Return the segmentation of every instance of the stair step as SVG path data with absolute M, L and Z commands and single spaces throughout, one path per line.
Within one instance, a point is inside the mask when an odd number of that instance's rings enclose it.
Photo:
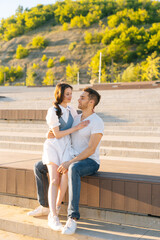
M 118 131 L 112 130 L 105 130 L 104 133 L 104 135 L 109 135 L 124 136 L 153 136 L 153 137 L 155 136 L 160 137 L 160 131 L 129 131 L 121 130 L 123 131 L 117 130 Z
M 0 141 L 0 148 L 3 149 L 8 149 L 23 150 L 39 151 L 42 151 L 43 147 L 43 144 L 38 142 L 34 143 L 35 142 L 23 142 L 7 141 Z
M 45 122 L 41 123 L 41 124 L 37 122 L 33 121 L 24 121 L 26 122 L 20 121 L 14 121 L 0 120 L 0 131 L 5 131 L 10 132 L 8 131 L 17 132 L 25 130 L 23 131 L 26 132 L 32 132 L 32 131 L 36 132 L 45 133 L 48 129 L 48 128 Z M 135 125 L 127 126 L 110 125 L 108 122 L 105 126 L 105 130 L 124 131 L 156 131 L 160 132 L 160 127 L 156 126 L 141 126 Z
M 6 231 L 4 231 L 0 230 L 0 239 L 3 240 L 43 240 L 39 238 L 35 238 L 28 236 L 27 236 L 20 234 L 10 232 Z
M 160 164 L 160 160 L 159 159 L 139 158 L 127 157 L 107 156 L 101 156 L 101 160 L 108 161 L 108 160 L 111 161 L 127 162 L 131 162 L 144 163 L 151 163 Z
M 75 239 L 83 240 L 90 239 L 88 240 L 106 239 L 107 229 L 110 226 L 105 222 L 98 221 L 92 220 L 86 220 L 82 219 L 78 221 L 78 227 L 76 233 L 72 236 L 65 236 L 60 233 L 62 232 L 56 232 L 49 228 L 48 225 L 47 217 L 39 217 L 34 218 L 34 217 L 27 216 L 27 212 L 31 210 L 31 209 L 16 207 L 17 206 L 2 205 L 1 203 L 0 208 L 1 213 L 0 218 L 0 225 L 1 230 L 12 232 L 29 236 L 35 238 L 40 238 L 46 240 L 53 240 L 70 239 L 77 240 Z M 60 215 L 60 219 L 63 225 L 64 225 L 66 221 L 66 217 Z
M 30 209 L 20 207 L 4 205 L 0 204 L 1 215 L 0 218 L 0 224 L 2 231 L 12 232 L 18 234 L 27 235 L 20 239 L 32 240 L 35 238 L 46 240 L 65 240 L 69 239 L 76 240 L 87 240 L 99 240 L 108 239 L 113 240 L 124 239 L 128 240 L 133 238 L 133 234 L 136 239 L 144 238 L 149 240 L 153 239 L 155 240 L 159 240 L 160 232 L 159 228 L 160 226 L 160 222 L 159 218 L 120 213 L 121 212 L 112 212 L 106 211 L 108 222 L 88 219 L 84 219 L 78 220 L 77 230 L 75 234 L 71 236 L 62 235 L 60 232 L 56 232 L 49 228 L 47 224 L 47 217 L 30 217 L 26 214 Z M 66 221 L 66 217 L 60 215 L 60 220 L 64 226 Z M 116 222 L 112 222 L 115 218 Z M 11 239 L 14 240 L 14 238 Z
M 114 126 L 123 126 L 128 127 L 133 126 L 138 127 L 136 126 L 141 127 L 158 127 L 159 129 L 160 125 L 160 121 L 158 122 L 142 122 L 144 121 L 140 122 L 133 122 L 129 121 L 131 122 L 125 121 L 104 121 L 104 125 L 107 126 L 111 125 Z
M 129 148 L 111 147 L 102 147 L 104 146 L 100 147 L 100 154 L 105 156 L 105 155 L 109 157 L 113 156 L 126 157 L 142 158 L 146 158 L 160 159 L 160 150 L 152 149 L 145 149 Z

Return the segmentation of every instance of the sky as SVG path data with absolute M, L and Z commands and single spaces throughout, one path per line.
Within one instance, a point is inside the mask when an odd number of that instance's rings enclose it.
M 11 16 L 16 13 L 15 12 L 19 5 L 22 6 L 23 6 L 24 10 L 26 8 L 30 8 L 36 6 L 37 4 L 41 4 L 45 5 L 50 4 L 54 4 L 56 0 L 0 0 L 0 21 L 2 18 L 6 18 Z

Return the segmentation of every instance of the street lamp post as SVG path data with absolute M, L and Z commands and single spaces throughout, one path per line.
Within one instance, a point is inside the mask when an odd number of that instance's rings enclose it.
M 100 52 L 99 66 L 99 84 L 101 81 L 101 65 L 102 53 Z

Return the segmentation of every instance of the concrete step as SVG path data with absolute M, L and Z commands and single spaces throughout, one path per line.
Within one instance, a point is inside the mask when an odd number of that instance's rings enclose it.
M 5 132 L 1 133 L 0 137 L 0 141 L 6 141 L 23 142 L 31 142 L 42 143 L 44 142 L 46 138 L 45 137 L 45 133 L 34 133 L 34 135 L 31 131 L 30 133 L 26 132 L 25 133 L 23 132 L 13 132 L 7 133 L 9 132 Z
M 135 129 L 134 132 L 132 128 L 132 130 L 122 130 L 117 128 L 117 130 L 114 130 L 114 128 L 111 125 L 109 129 L 106 125 L 105 128 L 104 135 L 108 135 L 125 136 L 155 136 L 159 137 L 160 135 L 160 130 L 154 131 L 144 131 L 146 130 L 139 131 Z M 32 132 L 32 136 L 33 135 L 34 135 L 33 133 L 40 133 L 43 134 L 44 137 L 48 130 L 48 128 L 47 127 L 43 129 L 37 128 L 28 128 L 30 129 L 22 127 L 24 128 L 18 127 L 20 128 L 16 128 L 16 132 L 23 132 L 24 134 L 29 131 Z M 7 134 L 10 135 L 10 132 L 15 132 L 15 128 L 9 127 L 0 127 L 0 131 L 3 135 L 3 132 L 9 133 Z M 113 130 L 111 129 L 113 128 Z
M 0 131 L 5 131 L 22 132 L 20 131 L 29 132 L 29 129 L 31 133 L 33 131 L 36 132 L 46 132 L 48 129 L 48 127 L 46 123 L 45 122 L 31 121 L 14 121 L 0 120 Z M 118 131 L 116 130 L 123 131 L 121 130 L 130 131 L 159 131 L 160 133 L 160 126 L 137 126 L 135 125 L 131 126 L 123 125 L 125 126 L 112 125 L 108 123 L 105 126 L 105 130 L 113 130 Z
M 104 135 L 109 135 L 124 136 L 146 136 L 159 137 L 160 135 L 160 131 L 129 131 L 121 130 L 123 131 L 119 130 L 115 131 L 116 130 L 106 130 L 105 128 Z
M 131 136 L 116 136 L 110 135 L 106 136 L 104 135 L 102 139 L 101 146 L 106 147 L 110 147 L 129 148 L 146 149 L 159 150 L 160 148 L 160 138 L 158 137 L 151 137 Z M 1 135 L 0 138 L 0 149 L 18 149 L 25 150 L 38 151 L 42 151 L 43 147 L 43 143 L 45 139 L 38 136 L 39 135 L 32 137 L 29 136 L 30 134 L 26 135 L 20 136 L 11 135 L 9 136 Z
M 104 135 L 102 139 L 101 146 L 112 147 L 122 147 L 127 148 L 150 149 L 160 149 L 160 137 L 150 137 L 132 136 L 108 136 L 110 135 L 106 136 Z
M 49 228 L 47 224 L 47 217 L 39 217 L 35 218 L 27 216 L 29 209 L 20 207 L 3 205 L 0 205 L 1 212 L 0 221 L 0 225 L 2 230 L 25 235 L 32 238 L 38 238 L 46 240 L 65 240 L 63 239 L 79 240 L 83 239 L 94 240 L 106 239 L 115 240 L 128 240 L 132 239 L 134 234 L 134 240 L 142 239 L 153 240 L 159 240 L 159 236 L 160 232 L 159 228 L 160 220 L 152 217 L 125 214 L 116 212 L 106 212 L 107 214 L 108 222 L 101 221 L 88 219 L 84 219 L 78 220 L 78 226 L 75 234 L 71 236 L 62 235 L 60 232 L 56 232 Z M 60 220 L 64 226 L 66 221 L 66 217 L 60 215 Z M 112 223 L 112 218 L 114 218 L 110 216 L 114 216 L 118 223 Z M 122 223 L 124 219 L 126 223 Z M 137 225 L 136 227 L 133 223 Z
M 145 128 L 143 127 L 153 128 L 157 127 L 160 128 L 160 122 L 146 122 L 138 121 L 134 122 L 121 119 L 113 118 L 103 122 L 105 126 L 110 126 L 115 127 L 113 126 L 126 127 L 140 127 Z M 29 129 L 29 127 L 33 127 L 36 123 L 38 128 L 46 128 L 46 126 L 45 121 L 32 121 L 24 120 L 18 121 L 4 120 L 0 120 L 0 123 L 8 123 L 6 124 L 12 123 L 27 124 Z
M 7 141 L 0 141 L 0 149 L 10 149 L 19 150 L 38 151 L 42 152 L 43 146 L 43 144 L 38 142 L 34 143 L 35 142 L 23 142 Z
M 142 158 L 144 162 L 146 158 L 146 162 L 151 159 L 157 159 L 159 164 L 160 160 L 160 152 L 159 150 L 149 149 L 144 149 L 128 148 L 108 147 L 102 147 L 104 146 L 100 147 L 100 151 L 101 159 L 104 155 L 104 159 L 108 160 L 109 159 L 110 160 L 115 157 L 124 158 L 135 158 L 140 159 Z M 2 147 L 4 148 L 0 148 L 0 152 L 5 152 L 7 151 L 9 153 L 17 153 L 29 154 L 27 153 L 34 154 L 38 154 L 42 155 L 43 151 L 42 147 L 38 145 L 37 147 L 36 144 L 30 147 L 30 144 L 29 146 L 24 144 L 22 144 L 17 147 L 17 145 L 13 143 L 13 144 L 8 145 L 2 144 Z M 1 141 L 0 143 L 1 145 Z
M 102 147 L 104 146 L 100 147 L 100 154 L 103 156 L 112 157 L 116 156 L 117 157 L 130 157 L 137 158 L 154 159 L 159 159 L 160 162 L 160 150 L 150 149 L 145 149 L 129 148 L 111 147 Z
M 118 136 L 103 136 L 102 143 L 101 141 L 101 146 L 110 147 L 117 147 L 128 148 L 147 149 L 160 149 L 160 138 L 153 137 L 151 138 L 135 137 L 119 136 L 119 138 L 116 137 Z M 34 137 L 21 137 L 23 136 L 18 137 L 10 136 L 10 141 L 6 140 L 0 140 L 0 146 L 1 150 L 3 148 L 20 149 L 25 150 L 42 151 L 43 143 L 43 139 Z M 22 141 L 22 139 L 25 139 L 25 141 Z
M 127 121 L 114 119 L 113 121 L 104 121 L 104 125 L 107 126 L 117 126 L 122 127 L 120 126 L 128 127 L 132 127 L 130 126 L 135 127 L 158 127 L 159 129 L 160 125 L 160 121 L 159 123 L 153 122 L 135 122 L 129 121 L 129 122 Z
M 155 131 L 156 132 L 160 132 L 160 127 L 156 126 L 115 126 L 107 124 L 106 126 L 105 124 L 105 130 L 120 131 L 128 131 L 132 132 L 136 131 L 140 132 L 143 131 L 145 132 L 150 131 L 148 132 L 152 131 L 151 132 Z
M 101 160 L 103 161 L 103 160 L 107 162 L 108 161 L 122 162 L 126 162 L 130 163 L 128 162 L 141 163 L 151 163 L 160 164 L 160 159 L 154 159 L 150 158 L 152 159 L 146 158 L 131 157 L 127 157 L 111 156 L 101 156 Z
M 102 239 L 106 239 L 107 229 L 109 226 L 106 222 L 102 222 L 93 220 L 85 220 L 83 219 L 78 221 L 78 227 L 76 233 L 72 236 L 65 236 L 60 233 L 62 232 L 56 232 L 49 228 L 48 225 L 47 217 L 35 217 L 37 218 L 27 216 L 27 212 L 31 210 L 31 209 L 17 207 L 13 206 L 5 205 L 0 205 L 1 212 L 0 219 L 0 226 L 1 230 L 12 232 L 29 236 L 33 238 L 38 238 L 46 240 L 50 240 L 73 239 L 71 240 L 80 239 L 85 240 L 87 239 L 92 240 Z M 63 225 L 65 225 L 66 219 L 66 217 L 62 216 L 61 215 L 60 219 Z
M 3 240 L 43 240 L 39 238 L 35 238 L 28 236 L 27 236 L 20 234 L 10 232 L 6 231 L 4 231 L 0 230 L 0 239 Z
M 32 131 L 36 132 L 40 132 L 43 133 L 48 131 L 48 127 L 46 123 L 44 122 L 40 124 L 41 123 L 34 123 L 34 121 L 30 122 L 30 121 L 23 123 L 20 121 L 15 122 L 7 121 L 1 122 L 0 120 L 0 131 L 4 131 L 21 132 L 29 132 L 29 129 L 31 133 Z M 116 130 L 123 131 L 121 130 L 128 131 L 159 131 L 160 133 L 160 126 L 140 126 L 136 125 L 130 126 L 125 125 L 123 126 L 113 125 L 108 123 L 106 124 L 105 125 L 105 130 Z
M 154 117 L 153 118 L 151 117 L 143 117 L 127 116 L 121 116 L 112 115 L 108 116 L 105 116 L 101 117 L 105 123 L 106 122 L 111 121 L 111 122 L 114 121 L 120 121 L 135 122 L 140 122 L 142 121 L 148 123 L 148 122 L 151 123 L 149 122 L 153 123 L 151 122 L 155 123 L 159 123 L 160 121 L 160 117 L 156 117 L 158 118 Z

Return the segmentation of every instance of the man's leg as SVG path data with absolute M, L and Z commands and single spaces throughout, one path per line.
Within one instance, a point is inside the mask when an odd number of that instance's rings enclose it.
M 34 210 L 27 213 L 30 216 L 37 216 L 48 215 L 49 211 L 48 204 L 48 186 L 49 186 L 47 174 L 48 170 L 46 165 L 45 164 L 44 166 L 42 161 L 36 162 L 34 170 L 36 183 L 37 188 L 37 192 L 38 200 L 40 204 L 40 206 Z
M 35 166 L 34 170 L 36 183 L 37 189 L 37 194 L 38 200 L 41 206 L 42 205 L 44 207 L 48 207 L 48 189 L 49 185 L 48 180 L 48 175 L 47 177 L 48 170 L 46 165 L 43 165 L 43 163 L 44 162 L 40 161 L 36 163 Z
M 80 218 L 79 209 L 79 204 L 81 185 L 81 177 L 87 176 L 96 173 L 99 168 L 99 165 L 93 160 L 88 158 L 72 164 L 71 164 L 68 171 L 68 178 L 69 196 L 68 215 L 68 217 L 73 218 L 79 219 Z
M 62 231 L 62 234 L 68 234 L 66 235 L 72 234 L 74 233 L 77 227 L 76 219 L 77 221 L 80 217 L 79 208 L 79 204 L 81 185 L 81 177 L 87 176 L 96 173 L 99 168 L 99 165 L 93 160 L 88 158 L 75 163 L 74 163 L 69 166 L 68 173 L 68 179 L 69 195 L 68 214 L 68 220 L 65 226 Z

